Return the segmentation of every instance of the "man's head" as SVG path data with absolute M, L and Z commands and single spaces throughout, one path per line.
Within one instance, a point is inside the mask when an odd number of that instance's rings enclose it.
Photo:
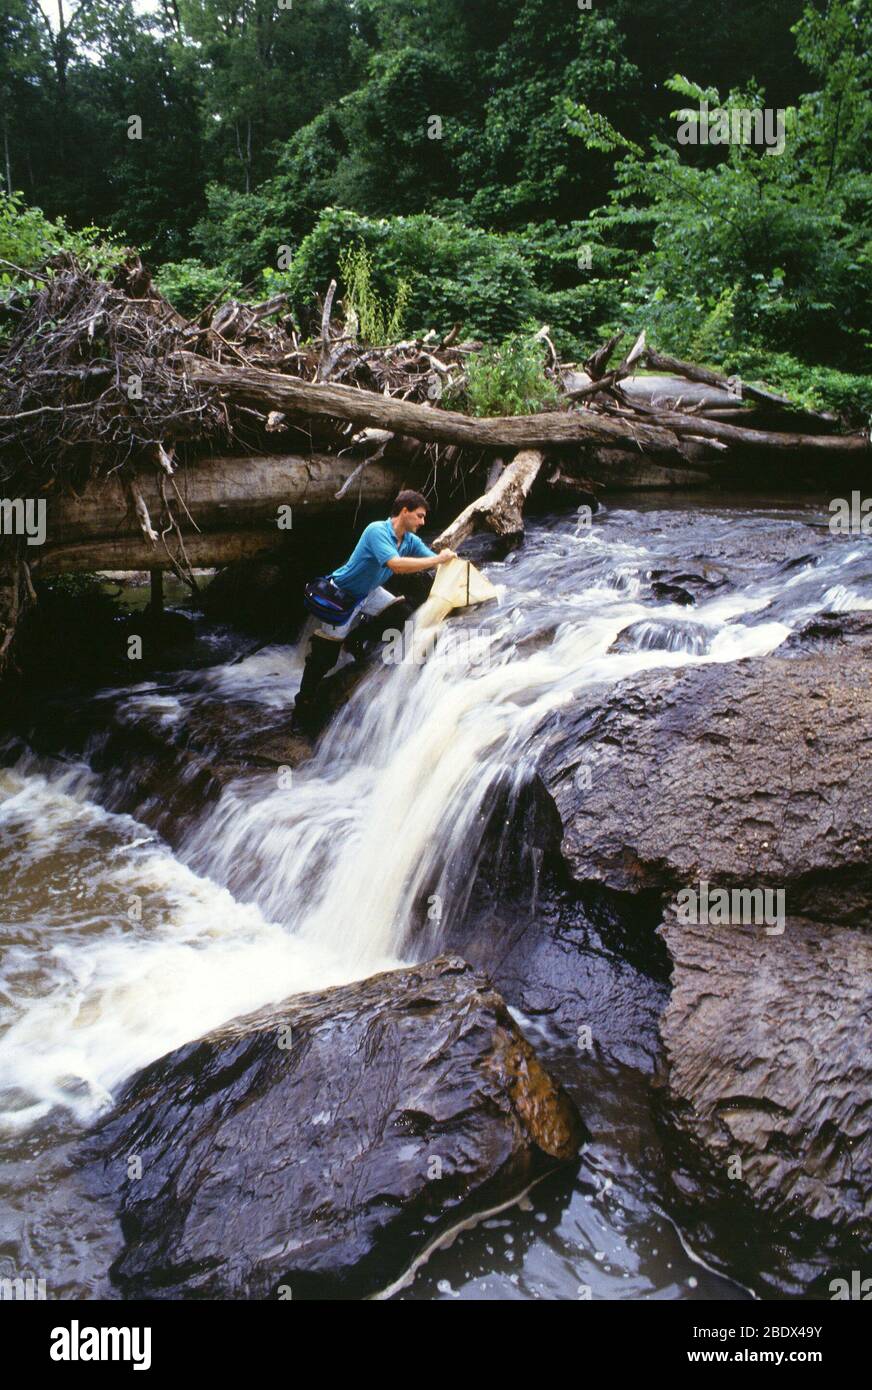
M 391 518 L 399 518 L 400 528 L 404 531 L 416 532 L 426 523 L 428 508 L 428 503 L 422 494 L 412 490 L 404 490 L 398 494 L 392 506 Z

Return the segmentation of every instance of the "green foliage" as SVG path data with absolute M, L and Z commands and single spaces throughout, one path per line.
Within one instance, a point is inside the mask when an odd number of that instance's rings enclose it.
M 866 0 L 829 0 L 823 8 L 807 4 L 793 32 L 796 36 L 798 56 L 817 79 L 818 89 L 802 99 L 806 142 L 811 156 L 806 162 L 814 171 L 818 186 L 826 195 L 845 172 L 868 165 L 865 146 L 868 139 L 870 97 L 869 54 L 872 49 L 872 12 Z
M 394 342 L 400 337 L 404 310 L 410 297 L 410 286 L 407 280 L 399 280 L 392 305 L 379 296 L 372 284 L 372 258 L 362 243 L 339 254 L 339 268 L 345 287 L 345 308 L 357 321 L 360 340 L 366 343 L 383 345 Z
M 784 152 L 772 155 L 750 144 L 683 148 L 655 137 L 644 150 L 585 109 L 567 103 L 569 126 L 587 143 L 625 152 L 616 165 L 616 185 L 609 203 L 589 218 L 590 234 L 624 250 L 626 272 L 618 309 L 601 325 L 605 329 L 644 324 L 652 341 L 679 354 L 705 359 L 746 349 L 819 362 L 838 370 L 872 365 L 872 258 L 869 235 L 872 188 L 864 145 L 857 137 L 857 114 L 868 100 L 868 79 L 859 51 L 869 26 L 852 0 L 828 0 L 828 24 L 809 9 L 800 25 L 805 52 L 821 65 L 836 61 L 829 21 L 855 55 L 838 63 L 839 81 L 784 111 Z M 732 112 L 767 106 L 765 94 L 753 88 L 731 91 L 727 97 L 677 75 L 664 85 L 681 97 Z M 845 126 L 825 117 L 827 102 L 844 112 Z
M 523 229 L 518 242 L 536 286 L 541 288 L 534 301 L 535 316 L 541 324 L 547 324 L 558 352 L 566 359 L 577 359 L 593 346 L 600 333 L 602 324 L 620 318 L 622 293 L 626 282 L 625 255 L 621 248 L 606 242 L 587 224 L 577 222 L 563 227 L 551 221 L 540 225 L 532 224 Z
M 729 355 L 717 360 L 717 366 L 725 372 L 784 394 L 801 407 L 832 412 L 854 427 L 868 427 L 872 418 L 872 375 L 838 371 L 831 368 L 812 366 L 786 354 L 774 354 L 758 349 L 733 350 Z
M 97 228 L 87 227 L 75 232 L 68 228 L 63 218 L 49 220 L 39 208 L 27 207 L 21 194 L 13 193 L 10 197 L 0 192 L 0 258 L 9 264 L 0 264 L 0 292 L 17 287 L 31 286 L 37 283 L 27 272 L 39 270 L 48 258 L 62 251 L 73 252 L 83 265 L 100 274 L 109 274 L 121 260 L 123 252 Z
M 642 154 L 640 147 L 620 133 L 603 114 L 591 111 L 586 104 L 565 98 L 564 103 L 567 129 L 581 140 L 587 148 L 609 153 L 628 150 L 638 155 Z
M 119 608 L 114 598 L 107 592 L 103 582 L 94 574 L 83 573 L 52 576 L 36 582 L 37 603 L 30 628 L 30 636 L 32 640 L 40 633 L 45 636 L 71 629 L 87 631 L 92 640 L 95 633 L 101 637 L 119 616 Z M 55 642 L 48 642 L 47 651 L 55 650 Z
M 90 611 L 102 613 L 111 618 L 117 613 L 115 602 L 105 589 L 104 583 L 97 575 L 88 573 L 71 573 L 51 576 L 38 582 L 37 589 L 41 602 L 59 607 L 67 605 L 85 605 Z
M 372 291 L 384 300 L 393 295 L 400 280 L 409 283 L 408 300 L 403 313 L 408 332 L 419 334 L 429 331 L 446 332 L 456 321 L 464 324 L 467 334 L 498 341 L 536 316 L 537 292 L 520 238 L 495 234 L 425 214 L 387 219 L 365 218 L 348 210 L 329 208 L 322 214 L 312 232 L 302 241 L 284 282 L 299 317 L 311 316 L 313 300 L 337 273 L 343 249 L 354 243 L 365 248 L 369 258 Z
M 479 417 L 533 414 L 557 405 L 557 391 L 555 385 L 545 374 L 545 345 L 530 334 L 515 334 L 507 338 L 498 346 L 487 347 L 470 359 L 465 395 L 466 406 L 470 413 Z
M 161 268 L 155 279 L 158 288 L 181 314 L 188 318 L 194 318 L 201 310 L 221 297 L 226 298 L 240 293 L 241 284 L 228 277 L 223 267 L 211 268 L 193 257 L 179 262 L 167 262 Z
M 205 193 L 208 211 L 194 226 L 192 240 L 205 264 L 222 268 L 227 277 L 243 284 L 256 282 L 264 266 L 276 267 L 279 248 L 289 245 L 289 231 L 277 222 L 277 214 L 268 196 L 261 193 L 242 193 L 215 182 L 207 186 Z

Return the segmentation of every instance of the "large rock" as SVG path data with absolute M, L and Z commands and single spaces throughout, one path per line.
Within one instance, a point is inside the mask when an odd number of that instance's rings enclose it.
M 869 1043 L 872 1018 L 872 937 L 863 932 L 788 916 L 782 934 L 768 936 L 758 927 L 747 925 L 692 925 L 669 913 L 661 930 L 674 964 L 672 993 L 661 1022 L 674 1114 L 685 1133 L 705 1148 L 724 1179 L 744 1183 L 770 1215 L 788 1222 L 799 1213 L 831 1224 L 868 1245 L 872 1236 L 872 1134 L 867 1117 L 872 1074 Z
M 488 981 L 459 958 L 443 957 L 419 967 L 383 974 L 357 984 L 301 996 L 240 1019 L 164 1057 L 138 1075 L 90 1143 L 88 1152 L 119 1199 L 125 1247 L 112 1276 L 127 1297 L 276 1298 L 363 1297 L 388 1289 L 443 1234 L 474 1214 L 516 1199 L 534 1180 L 576 1155 L 584 1133 L 576 1109 L 543 1070 Z M 130 1157 L 141 1158 L 142 1177 L 128 1178 Z
M 698 1142 L 725 1181 L 744 1183 L 757 1205 L 778 1219 L 799 1214 L 826 1221 L 844 1235 L 871 1234 L 872 1158 L 868 1121 L 872 1058 L 869 1047 L 872 896 L 872 762 L 863 754 L 872 728 L 872 614 L 820 615 L 771 655 L 757 660 L 655 673 L 593 694 L 585 707 L 571 710 L 552 740 L 540 771 L 563 822 L 562 852 L 575 880 L 624 892 L 661 891 L 665 906 L 681 889 L 725 888 L 783 890 L 784 930 L 767 932 L 765 925 L 695 925 L 667 910 L 662 933 L 672 961 L 672 993 L 661 1023 L 671 1109 L 682 1130 Z M 741 1159 L 741 1172 L 727 1170 L 730 1158 Z
M 768 657 L 729 664 L 691 666 L 627 681 L 575 709 L 555 735 L 540 770 L 564 825 L 563 853 L 577 881 L 597 881 L 620 891 L 678 888 L 703 878 L 722 884 L 784 887 L 789 911 L 847 923 L 867 923 L 872 902 L 872 763 L 861 751 L 872 725 L 872 625 L 869 614 L 843 615 L 830 641 L 800 635 Z

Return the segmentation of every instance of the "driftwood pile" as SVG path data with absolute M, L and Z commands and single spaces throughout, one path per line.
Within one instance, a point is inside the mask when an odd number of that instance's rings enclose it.
M 58 474 L 78 483 L 163 449 L 170 458 L 179 444 L 250 443 L 254 425 L 276 434 L 284 424 L 278 413 L 238 404 L 222 390 L 194 381 L 184 367 L 186 353 L 217 366 L 255 368 L 312 382 L 334 381 L 412 401 L 438 398 L 444 386 L 463 377 L 463 357 L 473 348 L 452 346 L 456 331 L 440 343 L 361 347 L 331 320 L 335 283 L 325 298 L 321 338 L 302 345 L 282 294 L 262 304 L 244 305 L 234 300 L 205 309 L 194 322 L 185 320 L 155 288 L 137 257 L 124 264 L 110 283 L 82 270 L 70 255 L 52 261 L 35 292 L 13 295 L 2 307 L 3 316 L 14 324 L 10 343 L 0 359 L 0 476 L 7 487 L 16 480 L 39 486 Z
M 438 541 L 453 546 L 481 526 L 511 537 L 523 531 L 523 505 L 534 484 L 562 496 L 586 498 L 608 484 L 612 472 L 647 460 L 682 477 L 724 478 L 727 462 L 772 461 L 782 481 L 797 464 L 821 479 L 835 466 L 868 467 L 869 440 L 864 434 L 843 434 L 832 417 L 798 410 L 781 396 L 656 353 L 641 335 L 617 362 L 619 337 L 601 346 L 581 367 L 559 361 L 545 327 L 539 334 L 550 355 L 546 370 L 560 390 L 557 408 L 532 416 L 482 419 L 445 407 L 445 400 L 462 401 L 469 361 L 482 345 L 461 340 L 460 324 L 448 334 L 383 346 L 359 343 L 353 314 L 339 315 L 335 281 L 323 296 L 318 337 L 303 341 L 282 294 L 261 304 L 215 303 L 187 321 L 159 294 L 138 258 L 131 255 L 110 281 L 98 279 L 64 254 L 33 276 L 37 288 L 12 295 L 0 309 L 12 333 L 0 363 L 0 490 L 5 498 L 78 495 L 105 478 L 120 483 L 156 568 L 168 567 L 193 580 L 185 542 L 199 527 L 175 476 L 193 462 L 213 462 L 216 448 L 255 469 L 273 459 L 343 458 L 344 472 L 333 497 L 341 498 L 392 465 L 402 486 L 413 464 L 433 495 L 463 496 L 464 510 Z M 8 654 L 17 613 L 32 592 L 25 549 L 8 536 L 0 536 L 0 670 Z M 640 367 L 670 376 L 639 375 Z
M 14 320 L 12 339 L 0 362 L 0 466 L 6 487 L 17 480 L 38 487 L 59 473 L 78 483 L 91 473 L 122 467 L 128 459 L 168 438 L 208 439 L 216 437 L 225 426 L 224 411 L 206 392 L 193 392 L 168 362 L 188 326 L 164 299 L 153 292 L 149 277 L 137 262 L 125 266 L 111 283 L 83 272 L 70 256 L 57 257 L 36 293 L 11 297 L 5 306 L 5 318 Z
M 642 333 L 618 365 L 611 365 L 620 337 L 603 344 L 579 370 L 559 362 L 544 328 L 540 334 L 552 354 L 547 370 L 563 392 L 559 409 L 528 417 L 479 419 L 440 407 L 443 395 L 461 396 L 468 359 L 482 345 L 459 341 L 459 324 L 445 338 L 386 345 L 361 345 L 347 322 L 334 316 L 335 281 L 324 296 L 320 337 L 302 343 L 283 294 L 260 304 L 211 304 L 193 321 L 186 320 L 158 293 L 138 258 L 128 260 L 109 283 L 82 270 L 70 255 L 50 261 L 38 290 L 13 296 L 1 309 L 15 324 L 9 347 L 0 359 L 0 479 L 7 490 L 19 483 L 40 487 L 58 476 L 75 483 L 148 460 L 165 470 L 184 446 L 277 449 L 268 436 L 291 431 L 333 447 L 381 447 L 401 439 L 471 450 L 539 449 L 565 451 L 592 445 L 639 452 L 676 467 L 700 467 L 699 444 L 706 446 L 705 464 L 718 455 L 746 450 L 840 457 L 869 449 L 865 435 L 841 435 L 834 417 L 798 410 L 784 397 L 654 352 Z M 647 379 L 634 375 L 640 367 L 669 373 L 721 393 L 714 401 L 700 393 L 670 409 L 638 389 Z

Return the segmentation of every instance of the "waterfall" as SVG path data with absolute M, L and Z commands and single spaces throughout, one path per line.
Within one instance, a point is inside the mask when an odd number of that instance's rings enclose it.
M 2 876 L 6 909 L 0 977 L 0 1124 L 23 1129 L 59 1105 L 85 1119 L 106 1106 L 124 1079 L 146 1062 L 232 1017 L 296 992 L 344 982 L 437 952 L 448 926 L 463 915 L 494 808 L 506 815 L 534 771 L 547 721 L 558 710 L 646 669 L 724 662 L 765 655 L 816 611 L 867 605 L 872 588 L 869 548 L 816 533 L 814 554 L 788 574 L 759 558 L 730 592 L 699 593 L 690 625 L 687 608 L 652 598 L 647 576 L 679 542 L 694 555 L 756 523 L 699 512 L 684 536 L 659 531 L 656 514 L 616 511 L 581 536 L 563 522 L 532 528 L 524 549 L 486 568 L 500 599 L 447 620 L 427 661 L 378 662 L 328 730 L 311 760 L 293 772 L 242 775 L 195 820 L 175 853 L 137 820 L 102 809 L 99 781 L 91 769 L 28 756 L 0 774 L 0 829 L 5 849 Z M 144 687 L 116 695 L 128 710 L 159 705 L 161 719 L 185 721 L 193 700 L 246 699 L 253 719 L 291 708 L 303 648 L 275 650 L 180 681 L 177 695 Z

